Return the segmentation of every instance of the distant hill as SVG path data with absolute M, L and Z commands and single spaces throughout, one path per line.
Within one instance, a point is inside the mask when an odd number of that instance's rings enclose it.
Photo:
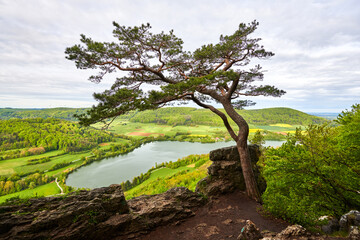
M 156 123 L 170 125 L 200 125 L 221 126 L 223 125 L 222 121 L 217 115 L 213 114 L 210 110 L 187 107 L 169 107 L 151 111 L 136 112 L 134 111 L 118 117 L 119 119 L 132 122 L 151 123 Z M 265 108 L 267 109 L 249 110 L 240 110 L 238 111 L 245 119 L 249 124 L 260 125 L 266 125 L 280 123 L 284 123 L 294 125 L 320 124 L 326 121 L 324 118 L 315 116 L 296 110 L 288 108 Z M 86 112 L 86 108 L 59 108 L 37 109 L 24 109 L 2 108 L 0 111 L 0 119 L 11 119 L 16 118 L 20 119 L 33 118 L 41 118 L 45 119 L 50 118 L 54 118 L 75 121 L 74 114 L 80 114 Z
M 222 126 L 223 124 L 220 118 L 209 110 L 205 109 L 199 109 L 187 107 L 174 107 L 170 108 L 163 108 L 156 110 L 139 112 L 127 115 L 127 116 L 131 122 L 153 123 L 159 123 L 169 125 L 199 125 Z M 294 125 L 298 125 L 319 124 L 327 121 L 326 119 L 304 113 L 300 111 L 288 108 L 265 108 L 267 109 L 251 110 L 238 110 L 239 114 L 242 115 L 249 124 L 260 125 L 266 125 L 280 123 L 284 123 Z
M 7 108 L 0 108 L 0 119 L 6 120 L 16 118 L 20 119 L 35 118 L 41 118 L 45 119 L 50 118 L 54 118 L 72 121 L 76 121 L 77 119 L 72 116 L 75 114 L 79 114 L 84 113 L 86 112 L 86 108 L 55 108 L 33 109 L 27 109 Z

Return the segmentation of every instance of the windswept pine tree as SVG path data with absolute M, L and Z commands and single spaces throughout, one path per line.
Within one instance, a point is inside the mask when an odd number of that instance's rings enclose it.
M 160 108 L 174 101 L 192 101 L 201 107 L 208 109 L 220 117 L 229 133 L 236 143 L 239 153 L 248 196 L 260 201 L 260 196 L 251 166 L 247 144 L 249 129 L 247 122 L 235 110 L 255 103 L 243 98 L 249 96 L 270 96 L 279 97 L 286 92 L 273 86 L 253 84 L 257 81 L 262 81 L 264 76 L 260 65 L 249 67 L 251 59 L 265 59 L 275 55 L 271 52 L 266 50 L 259 44 L 260 38 L 251 38 L 250 36 L 257 28 L 258 22 L 254 21 L 249 24 L 241 23 L 236 31 L 231 35 L 225 36 L 221 35 L 219 43 L 205 45 L 191 53 L 182 49 L 183 41 L 174 35 L 173 31 L 166 33 L 162 32 L 157 34 L 152 33 L 150 24 L 132 27 L 122 26 L 115 22 L 113 34 L 118 42 L 98 42 L 81 34 L 81 44 L 75 45 L 66 49 L 66 58 L 75 62 L 77 69 L 99 69 L 98 75 L 90 76 L 89 80 L 97 83 L 101 81 L 106 74 L 118 72 L 128 73 L 127 75 L 116 79 L 111 88 L 101 93 L 94 93 L 94 98 L 100 103 L 85 114 L 78 115 L 81 124 L 88 125 L 124 114 L 132 110 L 143 110 Z M 220 103 L 226 111 L 228 117 L 222 112 L 214 107 L 213 103 Z M 239 129 L 233 129 L 229 123 L 228 118 L 229 116 L 236 124 Z M 157 86 L 156 90 L 143 90 L 145 85 Z

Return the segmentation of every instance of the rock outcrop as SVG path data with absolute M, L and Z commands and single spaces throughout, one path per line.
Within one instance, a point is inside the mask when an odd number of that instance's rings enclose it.
M 345 231 L 349 231 L 351 226 L 358 227 L 360 226 L 360 212 L 356 210 L 352 210 L 347 213 L 341 216 L 339 223 L 340 227 L 340 230 Z
M 72 193 L 65 197 L 55 197 L 32 199 L 26 203 L 19 205 L 0 206 L 0 239 L 108 239 L 116 236 L 147 231 L 157 226 L 181 220 L 195 214 L 192 209 L 203 204 L 204 200 L 203 198 L 185 188 L 175 188 L 170 190 L 165 193 L 151 196 L 143 196 L 130 200 L 126 202 L 125 198 L 120 185 L 112 185 L 109 187 L 100 188 L 89 191 L 80 191 Z
M 228 147 L 214 150 L 210 152 L 210 159 L 213 163 L 208 169 L 208 176 L 197 183 L 196 192 L 203 194 L 207 196 L 214 196 L 223 194 L 231 192 L 237 190 L 245 191 L 245 184 L 242 173 L 241 164 L 239 158 L 239 154 L 236 146 L 231 146 L 233 147 Z M 265 181 L 260 175 L 259 169 L 256 164 L 258 161 L 261 154 L 259 146 L 255 145 L 249 145 L 249 149 L 251 161 L 255 176 L 257 180 L 260 192 L 265 191 L 266 187 Z

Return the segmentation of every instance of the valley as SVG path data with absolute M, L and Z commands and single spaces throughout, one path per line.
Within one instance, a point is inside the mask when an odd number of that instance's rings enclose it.
M 212 144 L 230 141 L 228 145 L 232 145 L 230 137 L 217 118 L 207 111 L 191 108 L 165 108 L 154 111 L 134 112 L 124 115 L 113 121 L 109 128 L 105 130 L 99 130 L 105 126 L 100 123 L 96 124 L 89 128 L 79 127 L 73 120 L 72 114 L 83 112 L 85 109 L 58 109 L 37 109 L 33 110 L 13 109 L 0 109 L 1 124 L 0 165 L 0 183 L 2 190 L 2 196 L 0 196 L 0 203 L 12 198 L 23 198 L 55 195 L 60 193 L 60 189 L 56 186 L 55 179 L 56 177 L 66 193 L 77 189 L 65 184 L 67 176 L 77 169 L 98 160 L 111 158 L 128 153 L 148 142 L 161 141 L 197 142 Z M 289 109 L 274 109 L 271 115 L 271 109 L 262 110 L 249 110 L 248 114 L 242 110 L 248 118 L 250 123 L 250 138 L 257 131 L 261 131 L 266 140 L 284 140 L 286 135 L 293 133 L 302 124 L 310 122 L 317 123 L 326 120 Z M 154 160 L 141 169 L 142 173 L 156 164 L 164 162 L 176 161 L 181 155 L 175 157 L 163 158 L 163 160 Z M 108 184 L 131 181 L 141 173 L 135 173 L 133 175 Z M 285 122 L 289 115 L 293 116 L 298 122 L 293 120 Z M 168 170 L 167 174 L 162 174 L 165 178 L 175 173 Z M 109 160 L 104 160 L 95 163 L 99 166 Z M 33 177 L 45 179 L 44 181 L 34 180 Z M 187 168 L 191 172 L 198 168 Z M 198 153 L 195 148 L 191 154 Z M 122 174 L 115 170 L 115 174 Z M 185 169 L 178 169 L 180 172 Z M 161 172 L 167 170 L 157 170 Z M 202 174 L 206 174 L 204 170 Z

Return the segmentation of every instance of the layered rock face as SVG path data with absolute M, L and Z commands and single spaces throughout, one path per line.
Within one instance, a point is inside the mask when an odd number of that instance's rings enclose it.
M 204 200 L 203 198 L 185 188 L 174 188 L 162 194 L 150 196 L 143 196 L 130 200 L 126 202 L 125 198 L 120 185 L 112 185 L 109 187 L 100 188 L 89 191 L 83 191 L 75 192 L 65 197 L 56 197 L 33 199 L 26 203 L 20 205 L 0 206 L 0 239 L 110 239 L 114 237 L 132 233 L 144 232 L 162 224 L 166 224 L 186 218 L 195 214 L 192 209 L 203 204 Z
M 208 169 L 208 176 L 197 183 L 196 192 L 203 194 L 207 196 L 214 196 L 223 194 L 231 192 L 237 190 L 245 191 L 246 188 L 242 173 L 241 165 L 238 150 L 235 146 L 228 147 L 214 150 L 210 152 L 210 159 L 213 163 Z M 266 184 L 263 178 L 261 178 L 260 173 L 256 164 L 258 161 L 261 154 L 259 146 L 255 145 L 249 145 L 249 149 L 251 161 L 255 176 L 257 180 L 260 192 L 264 192 L 266 188 Z

